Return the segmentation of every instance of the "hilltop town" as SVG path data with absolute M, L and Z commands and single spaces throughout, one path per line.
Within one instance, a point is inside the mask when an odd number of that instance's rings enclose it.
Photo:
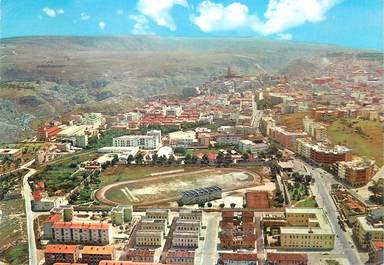
M 371 52 L 354 56 L 338 53 L 329 56 L 325 67 L 301 75 L 257 73 L 241 73 L 228 66 L 227 71 L 206 80 L 196 87 L 184 88 L 181 94 L 151 96 L 114 114 L 107 109 L 92 113 L 78 109 L 63 112 L 41 124 L 31 136 L 14 143 L 2 144 L 0 151 L 0 184 L 1 228 L 0 251 L 12 262 L 53 265 L 81 264 L 85 265 L 210 264 L 304 264 L 382 264 L 384 240 L 384 68 Z

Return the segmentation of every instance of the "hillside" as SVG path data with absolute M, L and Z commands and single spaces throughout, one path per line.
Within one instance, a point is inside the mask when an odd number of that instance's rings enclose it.
M 179 93 L 184 88 L 198 85 L 224 72 L 229 65 L 237 72 L 244 74 L 274 74 L 287 69 L 302 69 L 291 64 L 301 64 L 307 60 L 313 65 L 316 59 L 333 52 L 353 53 L 354 50 L 331 46 L 247 38 L 192 38 L 158 37 L 27 37 L 0 39 L 0 56 L 1 60 L 0 75 L 0 141 L 7 142 L 31 133 L 31 124 L 35 125 L 40 121 L 58 114 L 80 108 L 89 110 L 118 111 L 132 105 L 149 96 L 162 94 Z M 311 67 L 317 70 L 322 66 Z

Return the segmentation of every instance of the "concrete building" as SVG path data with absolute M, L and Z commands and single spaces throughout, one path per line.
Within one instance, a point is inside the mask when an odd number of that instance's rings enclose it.
M 61 128 L 54 126 L 56 127 L 42 127 L 38 129 L 37 134 L 37 139 L 40 141 L 51 141 L 56 140 L 56 136 L 61 130 Z
M 138 147 L 141 149 L 151 150 L 160 148 L 161 142 L 161 131 L 157 130 L 150 130 L 152 131 L 148 131 L 146 135 L 129 135 L 113 138 L 113 146 L 116 147 Z
M 304 131 L 309 135 L 315 139 L 313 140 L 320 141 L 325 141 L 327 138 L 327 131 L 325 126 L 305 116 L 305 117 L 303 120 Z
M 369 264 L 378 265 L 384 264 L 384 241 L 376 240 L 371 240 L 368 250 L 369 252 Z
M 269 133 L 270 138 L 277 142 L 286 148 L 290 149 L 291 150 L 296 150 L 296 141 L 297 139 L 307 137 L 307 133 L 303 132 L 290 132 L 285 129 L 285 128 L 277 126 L 270 128 L 270 135 Z
M 138 226 L 139 231 L 162 231 L 165 235 L 167 228 L 167 223 L 166 219 L 154 219 L 142 218 L 139 223 Z
M 168 209 L 162 209 L 150 208 L 146 210 L 145 217 L 149 219 L 155 219 L 166 220 L 166 223 L 169 224 L 170 216 L 170 210 Z
M 176 117 L 180 116 L 180 115 L 182 112 L 182 108 L 179 106 L 170 106 L 165 109 L 165 116 L 170 117 Z
M 81 124 L 91 126 L 94 128 L 98 128 L 99 127 L 105 123 L 105 119 L 104 119 L 102 114 L 100 113 L 85 113 L 81 118 Z
M 166 255 L 166 264 L 170 264 L 189 265 L 193 265 L 194 263 L 195 252 L 194 251 L 182 250 L 171 250 L 173 249 L 169 250 L 168 251 Z
M 346 181 L 351 185 L 355 187 L 362 186 L 366 184 L 370 181 L 374 174 L 374 169 L 375 161 L 367 159 L 357 159 L 359 160 L 345 161 L 338 162 L 338 177 Z
M 263 135 L 270 135 L 270 128 L 277 126 L 275 121 L 272 117 L 268 116 L 265 117 L 262 117 L 260 121 L 259 127 L 260 131 Z
M 356 218 L 356 221 L 353 227 L 353 234 L 355 238 L 358 243 L 362 248 L 367 249 L 369 245 L 371 240 L 375 240 L 384 241 L 384 226 L 383 217 L 375 217 L 369 214 L 368 216 L 361 216 Z
M 323 210 L 319 208 L 286 208 L 285 210 L 286 218 L 288 225 L 280 228 L 280 240 L 282 248 L 295 249 L 333 249 L 334 247 L 335 235 L 330 224 L 330 223 Z
M 240 140 L 239 143 L 239 150 L 244 153 L 245 152 L 251 152 L 252 154 L 256 154 L 260 152 L 264 151 L 268 149 L 268 145 L 264 143 L 255 143 L 249 140 Z
M 179 210 L 179 220 L 197 220 L 201 222 L 202 222 L 202 214 L 203 214 L 201 210 L 197 210 L 185 208 L 183 208 Z
M 52 265 L 59 262 L 72 263 L 76 262 L 78 260 L 79 256 L 79 250 L 80 246 L 78 245 L 66 245 L 54 244 L 50 244 L 48 245 L 47 245 L 44 251 L 45 262 L 44 264 L 48 265 Z
M 113 246 L 85 246 L 80 250 L 81 262 L 85 263 L 89 265 L 99 265 L 100 261 L 105 260 L 114 260 L 115 258 L 115 247 Z
M 129 261 L 138 262 L 146 262 L 150 263 L 154 262 L 155 250 L 153 249 L 128 249 L 128 251 L 126 253 L 125 259 Z
M 88 135 L 87 126 L 85 125 L 74 125 L 65 128 L 61 131 L 57 133 L 56 137 L 58 141 L 63 142 L 68 142 L 72 144 L 73 146 L 82 147 L 86 147 L 88 144 Z
M 132 219 L 132 215 L 133 209 L 132 205 L 120 205 L 113 207 L 110 212 L 112 224 L 117 225 L 122 225 L 126 223 L 129 223 Z
M 199 233 L 193 232 L 179 232 L 175 231 L 173 234 L 172 242 L 172 246 L 174 247 L 189 248 L 198 248 L 199 238 Z
M 258 261 L 257 255 L 256 253 L 248 252 L 243 253 L 233 252 L 220 252 L 219 255 L 218 263 L 216 264 L 225 265 L 257 265 L 257 259 Z
M 183 232 L 188 232 L 200 234 L 200 230 L 201 224 L 200 220 L 180 220 L 180 219 L 176 221 L 176 227 L 175 231 L 178 232 L 182 233 Z
M 240 134 L 224 133 L 219 135 L 218 136 L 217 134 L 215 138 L 217 143 L 217 144 L 224 145 L 238 145 L 242 137 Z
M 15 161 L 22 158 L 22 150 L 20 149 L 12 149 L 6 148 L 8 149 L 0 149 L 0 160 L 4 160 L 7 159 L 13 161 Z
M 105 245 L 112 243 L 112 226 L 107 223 L 85 222 L 66 222 L 58 221 L 53 223 L 52 227 L 53 233 L 53 241 L 61 243 L 71 243 L 88 244 Z
M 141 230 L 136 232 L 135 237 L 136 246 L 140 246 L 141 247 L 145 246 L 150 247 L 156 247 L 161 246 L 164 240 L 164 235 L 163 231 L 143 231 Z
M 175 132 L 169 133 L 169 144 L 173 147 L 189 147 L 197 144 L 198 141 L 196 137 L 196 133 L 193 131 L 185 131 L 187 132 L 181 131 L 177 131 Z

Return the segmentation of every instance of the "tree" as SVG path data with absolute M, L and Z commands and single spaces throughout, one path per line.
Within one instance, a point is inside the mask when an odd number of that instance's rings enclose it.
M 134 158 L 132 154 L 130 154 L 127 158 L 127 163 L 130 164 L 134 161 Z
M 244 153 L 242 154 L 242 158 L 244 161 L 248 161 L 249 159 L 249 154 L 248 153 Z
M 111 160 L 112 165 L 114 165 L 119 161 L 118 156 L 116 153 L 113 157 L 112 162 Z
M 312 179 L 312 176 L 310 175 L 305 175 L 305 180 L 308 186 L 308 183 L 309 185 Z
M 159 158 L 157 154 L 153 154 L 152 157 L 152 163 L 155 164 L 158 162 L 158 158 Z
M 207 205 L 210 209 L 212 207 L 212 203 L 210 202 L 208 202 Z
M 183 206 L 183 202 L 179 200 L 180 201 L 177 201 L 178 206 L 181 207 Z
M 135 162 L 138 164 L 142 164 L 143 159 L 143 155 L 140 153 L 138 153 L 135 157 Z
M 204 154 L 202 158 L 202 163 L 205 164 L 209 164 L 209 159 L 207 154 Z
M 204 208 L 205 207 L 205 203 L 203 202 L 199 202 L 198 205 L 199 208 Z
M 231 203 L 230 206 L 233 210 L 236 206 L 236 203 Z
M 192 164 L 196 164 L 198 160 L 197 156 L 193 155 L 191 161 Z
M 220 203 L 219 206 L 220 208 L 224 208 L 225 206 L 225 204 L 224 203 Z
M 174 153 L 182 155 L 185 155 L 186 153 L 186 149 L 183 147 L 177 147 L 174 149 Z
M 171 164 L 175 163 L 176 159 L 175 159 L 174 155 L 171 154 L 169 157 L 167 162 L 169 163 L 167 164 L 173 165 Z
M 192 162 L 192 155 L 188 153 L 187 155 L 186 153 L 185 160 L 185 164 L 191 164 Z
M 220 151 L 217 155 L 216 159 L 216 163 L 218 164 L 222 164 L 224 160 L 224 154 L 221 152 Z

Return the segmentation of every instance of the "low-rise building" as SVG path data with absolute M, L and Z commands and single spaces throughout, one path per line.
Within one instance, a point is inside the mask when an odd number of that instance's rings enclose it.
M 249 140 L 240 140 L 239 143 L 239 150 L 244 153 L 245 152 L 249 152 L 253 154 L 255 154 L 264 151 L 268 149 L 268 144 L 262 143 L 255 143 Z
M 66 245 L 54 244 L 50 244 L 48 245 L 47 245 L 44 251 L 45 263 L 47 265 L 51 265 L 60 262 L 73 263 L 77 261 L 79 257 L 79 245 Z
M 219 254 L 219 258 L 217 264 L 222 265 L 257 265 L 257 259 L 258 261 L 257 254 L 255 253 L 248 253 L 228 252 L 220 252 Z
M 126 223 L 129 223 L 132 219 L 132 215 L 133 209 L 132 205 L 120 205 L 113 207 L 110 212 L 112 224 L 117 225 L 122 225 Z
M 197 220 L 201 222 L 202 222 L 202 216 L 203 212 L 200 210 L 191 209 L 185 208 L 183 208 L 179 210 L 179 220 Z
M 194 263 L 195 252 L 194 251 L 182 250 L 168 250 L 168 251 L 166 255 L 166 264 L 170 264 L 189 265 L 193 265 Z
M 155 249 L 129 249 L 126 253 L 125 259 L 129 261 L 140 262 L 154 262 Z
M 220 199 L 222 195 L 222 191 L 220 187 L 216 186 L 211 186 L 211 187 L 195 189 L 181 192 L 181 197 L 178 202 L 183 205 L 188 205 L 192 204 L 205 203 L 212 200 Z
M 151 219 L 155 219 L 166 220 L 167 224 L 169 223 L 170 217 L 170 210 L 168 209 L 164 209 L 148 208 L 146 211 L 145 216 L 146 218 Z
M 328 219 L 323 210 L 319 208 L 298 208 L 286 208 L 285 210 L 286 218 L 288 225 L 280 228 L 280 240 L 282 248 L 293 249 L 333 249 L 334 247 L 335 235 Z
M 189 248 L 196 248 L 198 247 L 199 239 L 199 233 L 193 232 L 179 232 L 175 231 L 173 234 L 172 242 L 172 246 L 174 247 Z
M 58 221 L 53 223 L 52 227 L 53 233 L 53 241 L 63 243 L 71 243 L 88 244 L 105 245 L 112 243 L 112 227 L 109 223 L 86 222 L 66 222 Z
M 286 265 L 307 265 L 308 263 L 308 255 L 304 253 L 267 253 L 267 262 L 269 262 L 273 264 Z
M 227 133 L 223 133 L 223 134 L 216 135 L 215 137 L 217 144 L 224 145 L 238 145 L 241 139 L 242 139 L 242 135 L 238 134 Z
M 84 246 L 80 251 L 81 258 L 81 262 L 83 262 L 89 265 L 99 265 L 100 261 L 105 260 L 114 260 L 115 258 L 115 247 L 113 246 Z
M 275 126 L 270 128 L 270 138 L 275 141 L 287 148 L 291 150 L 295 150 L 296 148 L 296 141 L 297 139 L 307 137 L 307 133 L 299 131 L 291 132 L 287 131 L 284 127 Z
M 193 131 L 178 131 L 170 133 L 169 134 L 169 144 L 173 147 L 189 147 L 197 144 L 198 141 L 196 137 L 196 133 Z
M 150 130 L 152 131 L 148 131 L 146 135 L 127 135 L 114 138 L 113 139 L 113 146 L 116 147 L 138 147 L 142 149 L 150 150 L 157 149 L 160 147 L 161 143 L 161 131 L 157 130 Z
M 371 240 L 375 240 L 384 241 L 384 223 L 382 217 L 377 218 L 372 216 L 373 215 L 368 214 L 368 216 L 363 216 L 357 217 L 353 227 L 353 234 L 361 248 L 367 249 L 369 245 Z
M 154 247 L 161 246 L 163 242 L 164 238 L 164 234 L 163 231 L 154 231 L 156 230 L 151 231 L 147 231 L 139 230 L 141 231 L 136 231 L 135 238 L 136 246 L 145 246 Z
M 368 250 L 369 250 L 369 264 L 377 265 L 384 264 L 384 241 L 376 240 L 371 240 Z
M 359 160 L 345 161 L 338 162 L 338 177 L 344 180 L 354 187 L 366 185 L 370 181 L 374 174 L 374 169 L 375 161 L 367 159 L 357 159 Z
M 13 149 L 7 148 L 5 149 L 0 149 L 0 160 L 4 160 L 7 159 L 11 161 L 15 161 L 22 158 L 22 150 L 20 149 Z
M 175 232 L 181 232 L 179 233 L 186 232 L 193 232 L 199 234 L 200 234 L 200 232 L 201 222 L 198 220 L 180 220 L 180 219 L 176 221 L 176 227 Z
M 167 223 L 166 219 L 154 219 L 142 218 L 139 223 L 138 226 L 139 231 L 162 231 L 164 234 L 166 231 L 167 227 Z

